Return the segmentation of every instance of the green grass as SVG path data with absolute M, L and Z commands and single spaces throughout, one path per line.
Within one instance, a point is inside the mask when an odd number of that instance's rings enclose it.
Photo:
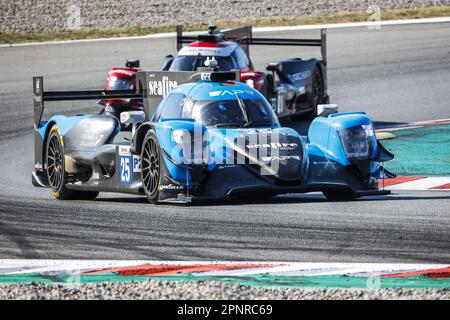
M 20 43 L 86 39 L 107 38 L 133 36 L 139 36 L 165 32 L 175 32 L 176 25 L 158 26 L 157 27 L 145 26 L 128 26 L 112 28 L 91 28 L 52 32 L 0 32 L 0 44 L 11 44 Z M 333 14 L 328 14 L 305 16 L 288 16 L 265 18 L 258 18 L 243 20 L 218 20 L 217 23 L 221 28 L 227 28 L 245 25 L 260 26 L 280 26 L 340 23 L 351 22 L 362 22 L 367 21 L 368 16 L 367 12 L 357 12 L 340 12 Z M 450 6 L 444 6 L 440 7 L 433 7 L 410 9 L 381 10 L 381 20 L 404 19 L 415 19 L 437 17 L 445 17 L 450 16 Z M 208 24 L 184 24 L 185 31 L 206 30 Z
M 396 174 L 406 176 L 450 176 L 450 125 L 442 125 L 440 126 L 430 126 L 418 128 L 399 130 L 393 131 L 398 138 L 386 140 L 383 140 L 382 144 L 395 155 L 394 159 L 386 163 L 386 169 Z
M 450 288 L 450 279 L 445 277 L 441 278 L 432 278 L 425 275 L 401 277 L 383 277 L 375 278 L 340 275 L 308 276 L 278 276 L 267 274 L 258 274 L 242 276 L 209 276 L 193 275 L 188 273 L 184 273 L 161 276 L 145 276 L 121 275 L 117 273 L 107 272 L 109 273 L 88 275 L 84 274 L 78 276 L 58 275 L 54 275 L 50 276 L 37 273 L 5 275 L 0 275 L 0 284 L 36 283 L 45 284 L 59 284 L 74 285 L 113 282 L 140 282 L 152 280 L 164 281 L 198 282 L 217 281 L 228 282 L 228 283 L 258 287 L 293 288 L 319 288 L 323 289 L 330 288 L 351 288 L 374 289 L 379 285 L 379 288 Z

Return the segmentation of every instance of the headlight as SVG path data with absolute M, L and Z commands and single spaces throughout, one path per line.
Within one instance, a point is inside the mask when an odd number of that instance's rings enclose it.
M 374 131 L 372 125 L 361 125 L 363 126 L 358 126 L 340 130 L 339 135 L 342 145 L 347 155 L 348 160 L 349 159 L 368 158 L 372 150 L 371 149 L 372 144 L 375 137 Z

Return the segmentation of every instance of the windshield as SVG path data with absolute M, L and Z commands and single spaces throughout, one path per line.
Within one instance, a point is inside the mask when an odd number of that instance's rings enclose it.
M 120 78 L 113 76 L 109 78 L 109 90 L 132 90 L 134 86 L 133 87 L 133 82 L 131 79 L 125 78 Z
M 197 121 L 202 123 L 207 126 L 212 127 L 246 127 L 269 126 L 273 126 L 277 124 L 277 121 L 272 109 L 270 108 L 269 104 L 262 99 L 241 99 L 237 100 L 201 100 L 193 101 L 192 108 L 191 117 Z
M 169 70 L 172 71 L 196 71 L 198 67 L 205 67 L 204 61 L 208 58 L 213 58 L 210 56 L 203 56 L 199 55 L 197 56 L 177 56 L 173 62 Z M 229 55 L 228 57 L 214 56 L 214 59 L 217 60 L 219 70 L 228 71 L 236 68 L 235 63 Z

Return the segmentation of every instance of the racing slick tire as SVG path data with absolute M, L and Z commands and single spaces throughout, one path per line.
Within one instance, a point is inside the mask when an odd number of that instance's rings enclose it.
M 309 103 L 312 109 L 311 114 L 310 112 L 309 117 L 311 120 L 318 116 L 318 105 L 323 103 L 324 97 L 324 83 L 322 73 L 319 67 L 317 66 L 316 66 L 313 73 L 312 80 L 312 92 Z
M 328 199 L 326 200 L 337 201 L 346 201 L 353 200 L 358 198 L 360 197 L 356 195 L 350 190 L 333 190 L 329 191 L 322 191 L 323 195 Z
M 161 158 L 161 154 L 159 146 L 155 132 L 151 128 L 147 133 L 143 140 L 141 154 L 141 163 L 142 167 L 141 171 L 143 187 L 146 196 L 149 202 L 153 204 L 157 204 L 159 197 L 159 192 L 161 173 L 160 164 Z
M 47 140 L 45 157 L 47 174 L 49 184 L 55 198 L 61 200 L 93 200 L 98 196 L 99 192 L 97 191 L 80 191 L 67 189 L 66 186 L 68 179 L 68 174 L 65 170 L 65 165 L 63 141 L 58 129 L 57 125 L 53 125 L 49 132 Z
M 262 87 L 260 90 L 261 94 L 271 103 L 271 99 L 275 97 L 274 86 L 274 82 L 272 74 L 265 74 L 264 77 L 264 82 Z

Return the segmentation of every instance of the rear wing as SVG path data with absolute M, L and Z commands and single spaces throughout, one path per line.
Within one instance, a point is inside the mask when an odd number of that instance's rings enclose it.
M 45 102 L 62 101 L 89 100 L 95 100 L 106 99 L 110 100 L 121 99 L 143 99 L 146 119 L 148 122 L 162 99 L 174 88 L 182 83 L 193 82 L 200 80 L 223 81 L 231 80 L 240 81 L 240 72 L 215 72 L 206 70 L 201 72 L 140 71 L 137 74 L 137 86 L 136 90 L 118 90 L 110 91 L 102 90 L 80 91 L 44 91 L 44 80 L 42 76 L 33 77 L 33 98 L 34 112 L 35 144 L 35 175 L 43 174 L 43 161 L 44 140 L 39 131 L 47 122 L 41 122 L 45 106 Z M 36 181 L 40 181 L 36 175 Z M 37 184 L 44 186 L 41 182 Z
M 199 80 L 222 81 L 232 80 L 235 81 L 240 81 L 240 71 L 226 72 L 216 72 L 209 70 L 204 71 L 182 71 L 178 72 L 168 71 L 138 71 L 136 82 L 136 90 L 112 90 L 114 91 L 100 90 L 68 91 L 44 91 L 44 80 L 42 76 L 33 77 L 34 126 L 37 131 L 41 126 L 41 122 L 45 106 L 45 102 L 64 101 L 98 100 L 103 99 L 113 100 L 120 99 L 143 99 L 146 118 L 147 122 L 153 114 L 160 101 L 173 89 L 178 85 L 189 82 L 195 82 Z
M 214 26 L 210 26 L 208 34 L 210 36 L 219 35 L 223 36 L 223 40 L 232 41 L 240 45 L 249 56 L 249 45 L 264 45 L 287 46 L 312 46 L 321 48 L 322 61 L 326 66 L 327 60 L 327 53 L 326 46 L 327 34 L 326 29 L 320 29 L 320 39 L 303 39 L 281 38 L 254 38 L 251 25 L 234 29 L 230 29 L 219 32 Z M 179 51 L 183 46 L 185 44 L 200 40 L 207 35 L 191 36 L 187 36 L 183 35 L 183 25 L 178 25 L 176 30 L 177 32 L 177 51 Z
M 45 102 L 60 101 L 69 101 L 92 100 L 108 99 L 112 100 L 121 99 L 142 99 L 143 95 L 139 91 L 127 90 L 112 90 L 114 91 L 101 90 L 68 91 L 44 91 L 44 80 L 42 76 L 35 76 L 33 79 L 33 92 L 34 114 L 34 123 L 35 129 L 39 129 L 41 122 L 45 106 Z
M 33 183 L 36 183 L 36 186 L 46 186 L 44 184 L 38 176 L 43 174 L 44 164 L 44 140 L 39 131 L 47 122 L 42 122 L 42 118 L 45 106 L 45 102 L 58 101 L 91 100 L 108 99 L 131 98 L 142 99 L 142 94 L 131 90 L 117 91 L 95 90 L 97 91 L 44 91 L 44 80 L 42 76 L 35 76 L 33 79 L 33 95 L 35 139 L 35 167 Z

